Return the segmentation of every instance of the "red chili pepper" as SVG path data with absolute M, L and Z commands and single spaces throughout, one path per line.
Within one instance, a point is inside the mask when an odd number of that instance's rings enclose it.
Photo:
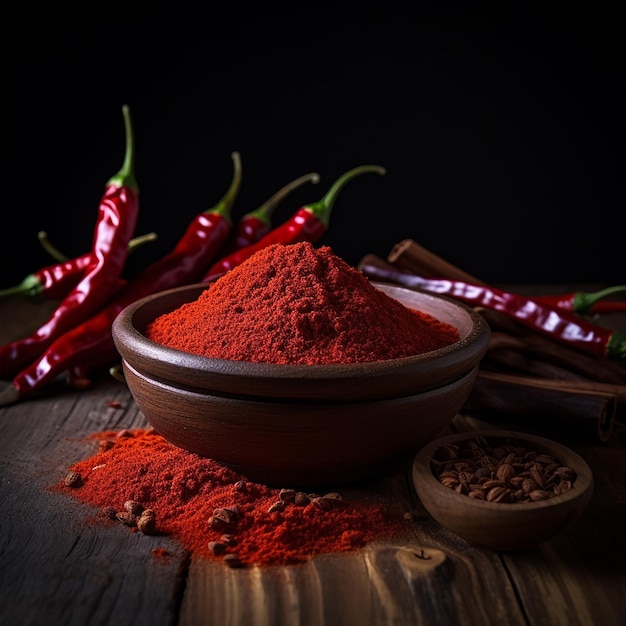
M 126 104 L 123 108 L 126 136 L 126 149 L 124 162 L 120 171 L 108 181 L 100 203 L 91 252 L 91 258 L 83 277 L 57 307 L 50 318 L 30 336 L 7 344 L 0 348 L 0 376 L 12 375 L 23 366 L 39 357 L 54 340 L 68 330 L 86 319 L 101 307 L 119 286 L 118 279 L 126 262 L 128 246 L 136 226 L 139 208 L 139 197 L 138 186 L 134 176 L 134 138 L 129 110 Z
M 626 292 L 626 285 L 618 285 L 593 292 L 575 292 L 559 295 L 547 295 L 533 296 L 534 300 L 562 309 L 576 312 L 580 315 L 586 315 L 598 313 L 607 313 L 626 312 L 626 301 L 605 300 L 610 296 L 614 294 Z
M 125 307 L 142 297 L 170 288 L 195 282 L 202 270 L 215 256 L 229 234 L 231 226 L 230 211 L 239 190 L 241 181 L 240 155 L 234 151 L 232 155 L 235 167 L 234 177 L 226 194 L 216 206 L 196 216 L 172 251 L 142 270 L 115 295 L 106 306 L 93 316 L 56 339 L 39 359 L 15 376 L 12 381 L 0 394 L 0 406 L 12 403 L 32 394 L 59 376 L 76 368 L 83 385 L 88 371 L 113 363 L 120 357 L 114 345 L 111 330 L 113 321 Z
M 598 356 L 619 359 L 626 359 L 626 337 L 618 332 L 592 323 L 570 312 L 542 303 L 535 299 L 506 292 L 490 286 L 473 284 L 453 280 L 424 278 L 408 271 L 362 261 L 358 267 L 367 277 L 387 281 L 392 281 L 407 287 L 449 296 L 473 307 L 479 306 L 499 311 L 516 320 L 521 324 L 553 339 L 585 352 Z
M 297 178 L 279 190 L 258 208 L 243 215 L 238 222 L 236 230 L 220 252 L 219 257 L 221 258 L 231 254 L 238 250 L 256 242 L 271 230 L 271 218 L 277 205 L 290 193 L 307 182 L 317 184 L 320 179 L 319 174 L 311 173 Z
M 8 296 L 17 295 L 33 298 L 40 298 L 48 300 L 63 299 L 76 286 L 84 275 L 92 260 L 91 253 L 86 253 L 72 259 L 67 259 L 40 269 L 29 275 L 19 284 L 13 287 L 0 290 L 0 298 Z M 156 239 L 156 233 L 150 233 L 134 238 L 129 242 L 128 249 L 129 253 L 145 243 Z M 123 283 L 123 279 L 118 279 Z
M 363 165 L 350 170 L 337 179 L 320 201 L 302 207 L 289 219 L 269 232 L 255 243 L 240 249 L 229 255 L 221 258 L 206 271 L 200 282 L 211 282 L 235 267 L 264 247 L 277 243 L 290 244 L 304 241 L 315 242 L 326 232 L 328 228 L 331 211 L 338 194 L 348 181 L 357 176 L 364 173 L 377 173 L 381 175 L 385 175 L 385 169 L 376 165 Z

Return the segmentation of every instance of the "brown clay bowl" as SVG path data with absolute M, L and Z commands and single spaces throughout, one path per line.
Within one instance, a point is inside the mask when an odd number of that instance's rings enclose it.
M 380 289 L 410 307 L 417 308 L 459 328 L 460 340 L 450 346 L 413 357 L 355 364 L 313 365 L 284 365 L 212 359 L 175 350 L 148 340 L 143 333 L 149 321 L 197 298 L 207 285 L 185 286 L 143 298 L 126 308 L 113 324 L 113 338 L 122 357 L 125 380 L 143 415 L 160 434 L 177 446 L 224 463 L 250 479 L 269 484 L 310 486 L 354 482 L 371 476 L 441 434 L 460 409 L 471 391 L 480 361 L 488 346 L 489 328 L 482 317 L 467 306 L 447 298 L 413 291 L 402 287 L 374 283 Z
M 557 442 L 538 436 L 510 431 L 486 430 L 479 433 L 463 433 L 446 436 L 435 440 L 424 446 L 415 457 L 412 470 L 413 484 L 422 503 L 431 516 L 444 527 L 471 543 L 484 548 L 501 551 L 510 551 L 530 548 L 554 537 L 577 519 L 588 505 L 593 491 L 593 475 L 588 465 L 578 454 Z M 437 477 L 442 467 L 436 462 L 449 457 L 450 445 L 454 446 L 469 440 L 476 442 L 486 441 L 491 449 L 504 445 L 510 445 L 554 457 L 561 465 L 574 470 L 576 477 L 570 489 L 558 495 L 536 501 L 508 502 L 483 501 L 457 491 L 449 486 L 444 486 Z M 549 479 L 543 486 L 548 489 Z

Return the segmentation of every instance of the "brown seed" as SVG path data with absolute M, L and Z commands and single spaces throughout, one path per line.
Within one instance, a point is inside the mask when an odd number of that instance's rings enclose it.
M 231 522 L 230 514 L 227 510 L 222 508 L 219 508 L 214 510 L 212 517 L 210 519 L 210 523 L 211 527 L 217 530 L 222 530 L 229 526 Z
M 105 452 L 110 449 L 114 446 L 114 442 L 110 440 L 106 439 L 107 440 L 102 440 L 100 441 L 98 447 L 100 453 Z
M 474 468 L 466 461 L 458 461 L 460 462 L 454 464 L 454 469 L 458 472 L 473 472 Z
M 479 478 L 486 478 L 488 479 L 492 477 L 491 474 L 492 474 L 491 470 L 487 467 L 481 467 L 483 466 L 476 468 L 475 475 Z
M 513 492 L 513 498 L 518 501 L 520 501 L 526 498 L 526 494 L 523 489 L 517 489 L 517 490 Z
M 132 500 L 127 500 L 124 504 L 124 509 L 128 512 L 133 514 L 137 516 L 143 512 L 144 508 L 142 504 L 136 501 Z
M 482 467 L 487 467 L 493 470 L 497 464 L 497 459 L 491 456 L 487 455 L 481 457 L 479 462 Z
M 509 463 L 502 463 L 497 469 L 496 474 L 497 478 L 505 483 L 506 483 L 514 476 L 515 472 L 511 464 Z
M 218 541 L 208 541 L 208 547 L 214 555 L 219 555 L 223 554 L 226 550 L 226 544 Z
M 525 478 L 522 482 L 521 487 L 523 491 L 527 494 L 539 488 L 539 485 L 531 478 Z
M 311 504 L 318 508 L 322 510 L 329 510 L 333 507 L 333 503 L 329 499 L 322 497 L 318 496 L 318 497 L 311 498 Z
M 537 490 L 532 491 L 528 494 L 531 500 L 534 501 L 539 501 L 547 499 L 552 495 L 550 493 L 544 490 L 540 489 L 535 489 Z
M 337 492 L 329 492 L 324 495 L 323 498 L 331 502 L 331 504 L 335 505 L 339 504 L 342 500 L 342 496 Z
M 537 484 L 541 488 L 545 487 L 542 473 L 541 473 L 540 469 L 537 465 L 533 465 L 530 469 L 530 476 Z
M 482 484 L 482 488 L 486 490 L 489 490 L 495 487 L 499 487 L 503 488 L 506 487 L 506 483 L 504 481 L 495 479 L 493 480 L 489 480 L 485 482 Z
M 554 476 L 557 477 L 561 480 L 565 480 L 570 481 L 573 483 L 576 479 L 576 472 L 572 468 L 566 467 L 558 467 L 554 472 Z
M 446 487 L 453 489 L 460 483 L 456 477 L 449 477 L 447 476 L 441 479 L 440 480 L 441 484 Z
M 488 491 L 486 495 L 486 500 L 489 502 L 498 501 L 498 497 L 501 499 L 507 488 L 503 486 L 495 486 Z
M 468 497 L 469 496 L 473 498 L 481 500 L 486 500 L 486 498 L 485 494 L 482 490 L 478 489 L 480 490 L 473 490 L 468 493 Z
M 443 461 L 448 460 L 453 460 L 458 458 L 459 447 L 454 444 L 445 444 L 439 448 L 437 452 L 437 456 Z
M 505 457 L 500 460 L 499 466 L 504 465 L 510 465 L 514 462 L 515 458 L 516 458 L 514 453 L 513 452 L 509 452 Z
M 104 506 L 101 510 L 100 514 L 101 512 L 102 517 L 107 518 L 105 519 L 115 520 L 116 518 L 116 514 L 117 514 L 116 510 L 112 507 Z
M 156 526 L 156 521 L 155 516 L 150 514 L 146 515 L 143 513 L 137 518 L 137 526 L 140 532 L 144 534 L 151 534 L 155 532 Z
M 82 484 L 82 478 L 81 474 L 75 471 L 69 471 L 64 480 L 65 485 L 72 488 L 79 488 Z
M 235 504 L 223 509 L 226 510 L 229 514 L 231 522 L 233 522 L 239 518 L 241 513 L 240 508 L 237 504 Z
M 299 506 L 305 506 L 310 503 L 310 499 L 306 493 L 300 491 L 295 494 L 294 501 L 294 503 Z
M 563 480 L 553 486 L 553 490 L 556 495 L 564 493 L 568 491 L 572 488 L 572 483 L 568 480 Z
M 286 502 L 283 500 L 277 500 L 269 507 L 268 512 L 271 513 L 284 510 L 286 506 Z
M 536 457 L 535 461 L 544 465 L 547 466 L 551 464 L 555 463 L 555 459 L 551 456 L 546 454 L 540 454 Z
M 279 499 L 286 502 L 294 502 L 296 494 L 296 491 L 293 489 L 281 489 L 279 493 Z
M 133 514 L 126 511 L 116 512 L 116 518 L 121 522 L 129 527 L 133 527 L 137 526 L 137 516 L 133 515 Z
M 537 452 L 532 450 L 530 450 L 525 453 L 523 457 L 525 462 L 527 462 L 534 463 L 537 457 Z
M 234 568 L 238 568 L 245 567 L 244 563 L 240 559 L 238 555 L 234 553 L 224 555 L 224 561 L 229 567 Z
M 459 480 L 459 481 L 465 484 L 469 484 L 475 480 L 476 476 L 474 472 L 461 471 L 458 476 Z
M 505 502 L 511 502 L 513 501 L 513 497 L 511 489 L 507 488 L 505 488 L 505 490 L 499 495 L 495 498 L 494 502 L 502 503 Z

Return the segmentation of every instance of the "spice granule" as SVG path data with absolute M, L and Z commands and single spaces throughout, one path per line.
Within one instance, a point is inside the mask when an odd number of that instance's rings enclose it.
M 190 353 L 222 359 L 283 364 L 317 364 L 366 362 L 398 358 L 419 354 L 446 346 L 460 339 L 457 329 L 423 312 L 410 309 L 372 285 L 364 275 L 334 254 L 328 245 L 317 248 L 307 242 L 289 245 L 277 244 L 267 246 L 217 280 L 195 300 L 157 318 L 146 328 L 146 336 L 158 343 Z
M 317 507 L 307 496 L 308 504 L 298 505 L 295 500 L 277 509 L 272 507 L 281 497 L 281 490 L 251 481 L 220 463 L 176 447 L 151 429 L 126 430 L 123 437 L 113 430 L 92 434 L 88 439 L 109 442 L 94 454 L 69 468 L 83 477 L 79 487 L 70 487 L 63 479 L 53 487 L 101 510 L 123 511 L 130 500 L 154 512 L 156 533 L 173 536 L 195 556 L 208 559 L 218 558 L 209 545 L 227 535 L 233 539 L 219 559 L 229 554 L 245 565 L 283 565 L 301 563 L 320 553 L 352 551 L 374 541 L 392 538 L 406 532 L 407 528 L 402 514 L 388 510 L 384 505 L 358 499 L 347 501 L 330 494 L 328 507 Z M 211 522 L 216 510 L 230 511 L 231 524 L 213 527 Z M 102 515 L 102 524 L 111 524 L 111 514 Z

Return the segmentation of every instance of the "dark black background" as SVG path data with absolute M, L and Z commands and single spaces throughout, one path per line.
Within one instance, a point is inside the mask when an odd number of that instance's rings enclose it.
M 141 7 L 88 3 L 66 11 L 58 5 L 29 9 L 4 22 L 16 37 L 9 54 L 8 168 L 0 247 L 2 287 L 52 261 L 36 240 L 40 229 L 69 257 L 90 248 L 98 202 L 106 182 L 122 165 L 124 140 L 121 105 L 129 104 L 136 132 L 136 174 L 141 190 L 141 212 L 136 234 L 156 230 L 160 239 L 132 255 L 127 273 L 170 250 L 195 214 L 213 206 L 226 191 L 232 174 L 231 151 L 242 153 L 243 185 L 233 211 L 234 218 L 259 205 L 291 179 L 316 170 L 323 178 L 318 186 L 307 185 L 289 197 L 274 214 L 276 224 L 288 218 L 300 205 L 318 200 L 339 175 L 358 164 L 375 163 L 386 167 L 387 176 L 366 175 L 352 181 L 339 195 L 323 242 L 352 264 L 371 251 L 384 257 L 395 243 L 408 237 L 483 279 L 494 282 L 626 282 L 624 195 L 624 62 L 620 19 L 608 7 L 517 3 L 517 8 L 452 8 L 444 3 L 415 3 L 405 13 L 357 4 L 340 13 L 318 7 L 273 9 L 269 7 L 193 8 L 155 3 Z

